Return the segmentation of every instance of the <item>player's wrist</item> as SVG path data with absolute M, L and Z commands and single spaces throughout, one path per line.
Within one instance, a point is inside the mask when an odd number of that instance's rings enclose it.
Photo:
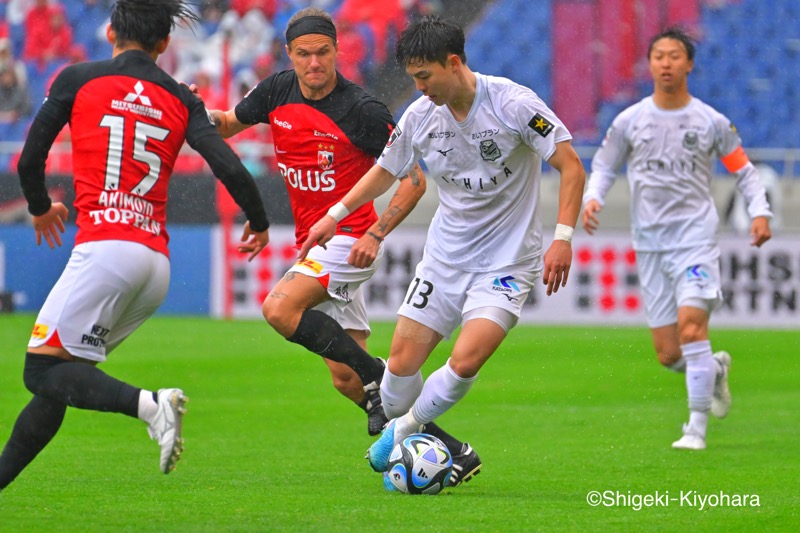
M 573 227 L 563 224 L 557 224 L 555 230 L 554 236 L 554 240 L 562 240 L 571 243 L 574 231 Z
M 337 223 L 344 219 L 350 212 L 348 208 L 341 202 L 337 202 L 328 210 L 327 214 L 336 220 Z
M 384 239 L 382 237 L 375 233 L 371 231 L 367 231 L 366 234 L 375 239 L 378 243 L 382 243 Z

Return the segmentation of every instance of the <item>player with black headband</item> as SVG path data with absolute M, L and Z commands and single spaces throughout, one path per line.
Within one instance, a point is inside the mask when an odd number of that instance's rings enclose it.
M 306 240 L 310 225 L 338 203 L 372 165 L 385 146 L 395 125 L 387 107 L 336 71 L 337 33 L 330 15 L 321 9 L 307 7 L 291 17 L 286 30 L 286 50 L 294 69 L 271 75 L 262 81 L 232 110 L 209 112 L 226 139 L 257 123 L 268 123 L 272 127 L 276 156 L 288 190 L 296 225 L 297 247 Z M 411 211 L 425 190 L 425 177 L 417 164 L 402 179 L 386 211 L 378 218 L 371 201 L 350 213 L 341 213 L 334 238 L 324 247 L 314 247 L 305 259 L 295 264 L 272 290 L 262 306 L 264 316 L 271 326 L 288 340 L 322 356 L 330 370 L 335 388 L 368 413 L 368 433 L 379 434 L 386 420 L 378 391 L 385 364 L 365 351 L 369 325 L 362 292 L 359 287 L 373 275 L 383 252 L 382 241 Z M 458 453 L 465 445 L 432 424 L 427 431 L 436 435 Z M 469 459 L 472 471 L 480 467 L 477 455 L 470 449 Z
M 21 412 L 0 458 L 0 490 L 12 482 L 58 432 L 68 407 L 120 413 L 146 421 L 150 436 L 160 444 L 160 470 L 169 474 L 182 452 L 181 428 L 186 398 L 180 388 L 145 391 L 109 376 L 95 367 L 154 312 L 164 299 L 169 283 L 168 235 L 165 227 L 168 182 L 177 156 L 185 140 L 202 155 L 248 217 L 242 241 L 252 259 L 269 242 L 268 221 L 256 185 L 237 156 L 216 131 L 200 101 L 156 65 L 155 60 L 168 47 L 171 30 L 179 20 L 197 21 L 195 13 L 182 0 L 118 0 L 112 9 L 106 34 L 113 47 L 113 59 L 69 66 L 58 75 L 32 125 L 18 165 L 21 183 L 32 216 L 38 245 L 43 237 L 51 248 L 60 244 L 68 209 L 60 202 L 51 202 L 45 186 L 45 162 L 52 143 L 65 124 L 71 125 L 78 230 L 71 258 L 40 311 L 29 342 L 23 378 L 34 397 Z

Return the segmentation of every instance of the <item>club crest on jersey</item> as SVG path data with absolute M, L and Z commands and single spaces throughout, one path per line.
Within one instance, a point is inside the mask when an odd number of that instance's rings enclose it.
M 332 166 L 334 158 L 334 152 L 330 151 L 320 150 L 318 152 L 318 165 L 324 170 L 329 170 Z
M 543 137 L 547 137 L 554 128 L 554 125 L 541 115 L 537 112 L 529 122 L 528 125 L 531 128 L 537 133 Z
M 694 131 L 687 131 L 684 135 L 682 145 L 683 143 L 683 147 L 689 150 L 694 150 L 698 147 L 699 141 L 698 134 Z
M 391 147 L 395 141 L 399 138 L 402 133 L 400 128 L 398 127 L 400 126 L 395 126 L 388 141 L 386 145 L 386 147 Z
M 494 140 L 485 140 L 480 142 L 480 151 L 482 159 L 486 161 L 494 161 L 501 157 L 501 152 L 498 146 Z

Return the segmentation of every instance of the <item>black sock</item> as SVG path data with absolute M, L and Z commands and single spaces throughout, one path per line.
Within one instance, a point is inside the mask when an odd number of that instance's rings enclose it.
M 138 416 L 138 404 L 140 389 L 109 376 L 95 366 L 85 363 L 65 361 L 54 357 L 27 353 L 23 379 L 27 388 L 35 394 L 72 407 L 107 412 L 115 412 L 134 417 Z
M 364 385 L 380 380 L 383 374 L 383 366 L 359 346 L 334 319 L 319 310 L 306 310 L 301 317 L 298 327 L 288 341 L 298 344 L 323 357 L 333 361 L 345 364 L 355 371 Z
M 440 439 L 447 447 L 453 456 L 459 455 L 461 452 L 463 447 L 463 443 L 445 431 L 436 424 L 432 422 L 424 425 L 421 432 L 432 435 Z
M 11 434 L 0 456 L 0 490 L 8 486 L 52 439 L 60 428 L 66 409 L 66 404 L 44 398 L 40 396 L 34 396 L 18 417 Z

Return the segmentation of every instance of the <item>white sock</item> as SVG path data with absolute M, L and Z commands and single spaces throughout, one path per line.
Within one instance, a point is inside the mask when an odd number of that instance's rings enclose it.
M 462 398 L 466 395 L 476 379 L 477 375 L 470 378 L 463 378 L 458 376 L 449 365 L 450 358 L 446 364 L 431 374 L 425 382 L 420 395 L 412 407 L 412 412 L 416 420 L 426 424 L 438 418 Z
M 686 359 L 682 356 L 678 361 L 666 367 L 674 372 L 681 373 L 685 373 L 686 369 Z
M 682 354 L 686 361 L 686 383 L 688 395 L 688 403 L 690 411 L 708 412 L 710 408 L 716 376 L 717 365 L 713 358 L 710 341 L 706 340 L 681 345 Z M 705 433 L 704 425 L 701 432 Z
M 423 383 L 421 372 L 418 371 L 415 375 L 409 376 L 398 376 L 391 373 L 387 367 L 384 372 L 380 388 L 380 392 L 382 403 L 386 416 L 390 419 L 396 418 L 409 411 L 411 407 L 422 391 Z
M 704 439 L 706 435 L 707 424 L 709 417 L 709 412 L 690 411 L 690 417 L 688 425 L 691 431 L 694 433 L 700 434 Z
M 407 436 L 421 431 L 423 424 L 415 419 L 412 411 L 408 411 L 405 415 L 398 417 L 395 422 L 394 437 L 394 442 L 397 443 Z
M 149 424 L 153 421 L 157 412 L 158 406 L 157 402 L 153 399 L 153 392 L 142 389 L 140 392 L 138 406 L 138 418 Z

